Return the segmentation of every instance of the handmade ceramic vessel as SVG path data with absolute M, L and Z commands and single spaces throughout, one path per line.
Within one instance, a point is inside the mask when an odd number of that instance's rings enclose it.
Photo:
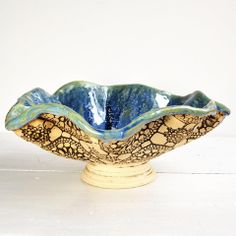
M 88 163 L 81 176 L 84 181 L 92 185 L 107 188 L 128 188 L 140 186 L 151 182 L 156 176 L 148 161 L 164 153 L 187 143 L 204 135 L 216 127 L 230 112 L 225 106 L 210 99 L 201 92 L 197 91 L 186 96 L 178 96 L 165 91 L 138 84 L 106 86 L 80 81 L 64 85 L 52 95 L 39 88 L 34 89 L 20 97 L 17 102 L 10 110 L 6 118 L 6 128 L 13 131 L 19 136 L 27 141 L 37 144 L 42 148 L 57 155 L 78 160 L 88 161 Z

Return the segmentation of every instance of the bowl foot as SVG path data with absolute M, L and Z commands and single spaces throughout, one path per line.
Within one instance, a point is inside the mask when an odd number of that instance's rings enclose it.
M 132 188 L 144 185 L 152 182 L 155 178 L 156 173 L 151 167 L 149 163 L 126 164 L 120 165 L 113 165 L 93 163 L 88 163 L 84 170 L 82 171 L 81 178 L 83 181 L 91 185 L 102 188 L 120 189 L 123 188 Z

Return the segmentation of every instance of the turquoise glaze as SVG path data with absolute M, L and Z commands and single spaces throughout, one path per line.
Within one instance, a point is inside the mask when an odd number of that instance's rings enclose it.
M 7 115 L 5 123 L 7 130 L 14 130 L 20 128 L 38 117 L 43 113 L 50 113 L 55 115 L 64 116 L 68 118 L 75 124 L 87 133 L 105 141 L 125 139 L 140 130 L 143 125 L 166 115 L 181 114 L 190 114 L 200 116 L 212 114 L 219 111 L 227 115 L 230 113 L 229 109 L 223 105 L 210 99 L 200 91 L 196 91 L 186 96 L 178 96 L 165 91 L 139 84 L 104 86 L 92 83 L 81 81 L 74 81 L 63 86 L 52 95 L 39 88 L 34 89 L 28 92 L 19 98 L 17 102 L 10 110 Z

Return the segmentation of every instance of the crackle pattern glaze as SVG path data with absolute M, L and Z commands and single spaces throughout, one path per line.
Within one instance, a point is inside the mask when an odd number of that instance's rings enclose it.
M 168 151 L 185 144 L 206 134 L 218 125 L 224 119 L 224 115 L 221 111 L 215 114 L 206 116 L 197 116 L 189 114 L 167 115 L 161 118 L 146 124 L 135 134 L 128 138 L 123 140 L 115 140 L 107 142 L 88 135 L 76 125 L 67 118 L 63 116 L 58 116 L 45 113 L 40 115 L 40 117 L 30 122 L 26 125 L 19 129 L 15 130 L 15 133 L 27 141 L 34 143 L 38 145 L 45 150 L 50 151 L 59 156 L 98 163 L 115 164 L 125 164 L 141 162 L 145 162 Z

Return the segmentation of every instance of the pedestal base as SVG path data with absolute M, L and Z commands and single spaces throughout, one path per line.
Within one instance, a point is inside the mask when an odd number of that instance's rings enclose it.
M 81 175 L 81 179 L 85 182 L 89 184 L 97 187 L 106 188 L 118 189 L 123 188 L 132 188 L 144 185 L 152 182 L 155 178 L 156 173 L 154 172 L 149 163 L 145 163 L 118 165 L 110 165 L 94 163 L 88 163 L 86 167 L 83 171 Z

